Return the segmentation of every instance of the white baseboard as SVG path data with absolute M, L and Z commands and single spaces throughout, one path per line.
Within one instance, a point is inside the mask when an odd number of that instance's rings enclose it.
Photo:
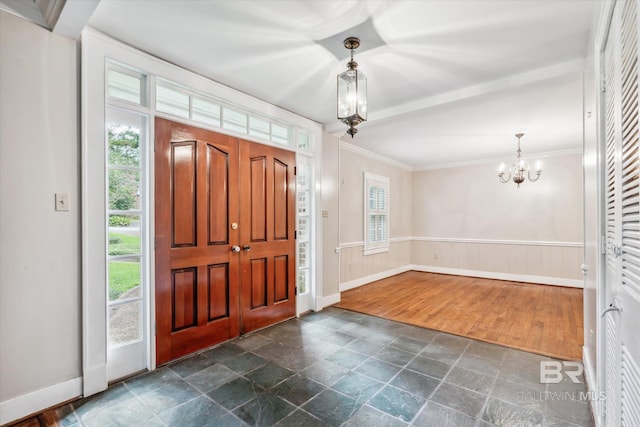
M 340 292 L 349 290 L 369 283 L 375 281 L 380 280 L 402 273 L 412 270 L 411 265 L 406 265 L 400 267 L 367 276 L 339 284 L 339 290 Z
M 321 297 L 316 300 L 320 303 L 318 305 L 317 303 L 316 311 L 319 311 L 326 307 L 340 302 L 341 298 L 340 297 L 340 292 L 326 296 Z
M 598 385 L 594 362 L 591 358 L 589 353 L 585 347 L 583 347 L 583 362 L 587 391 L 593 396 L 599 396 L 600 391 Z M 595 426 L 599 427 L 603 425 L 603 421 L 600 416 L 601 412 L 601 405 L 605 402 L 597 398 L 590 400 L 591 411 L 595 422 Z
M 78 377 L 47 387 L 1 402 L 0 403 L 0 425 L 4 425 L 14 421 L 75 398 L 82 395 L 82 378 Z
M 582 280 L 559 278 L 544 276 L 537 276 L 485 271 L 471 270 L 443 267 L 420 265 L 411 265 L 409 269 L 417 271 L 426 272 L 466 276 L 502 280 L 549 285 L 583 288 L 584 284 Z

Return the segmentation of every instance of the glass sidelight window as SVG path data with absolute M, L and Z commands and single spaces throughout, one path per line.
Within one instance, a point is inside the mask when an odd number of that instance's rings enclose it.
M 298 294 L 304 294 L 310 291 L 310 280 L 312 268 L 312 195 L 310 183 L 312 182 L 312 158 L 301 155 L 299 155 L 297 161 L 297 243 L 298 251 L 297 255 L 298 273 L 298 279 L 297 284 L 298 290 Z
M 143 149 L 147 143 L 147 117 L 130 111 L 111 107 L 107 108 L 107 163 L 108 191 L 107 196 L 108 264 L 108 338 L 110 347 L 143 340 L 143 321 L 144 274 L 143 215 L 144 194 Z

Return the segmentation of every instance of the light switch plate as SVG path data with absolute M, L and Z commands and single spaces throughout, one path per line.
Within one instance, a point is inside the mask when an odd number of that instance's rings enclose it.
M 55 193 L 55 210 L 58 211 L 68 211 L 70 210 L 69 201 L 69 194 L 67 193 Z

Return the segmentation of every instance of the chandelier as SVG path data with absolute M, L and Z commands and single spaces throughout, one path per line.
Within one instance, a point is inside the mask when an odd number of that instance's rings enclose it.
M 347 133 L 353 137 L 357 131 L 356 126 L 367 120 L 367 81 L 365 75 L 357 69 L 358 65 L 353 58 L 353 53 L 360 45 L 360 40 L 356 37 L 349 37 L 344 40 L 344 46 L 351 51 L 351 59 L 347 64 L 348 69 L 337 76 L 337 118 L 343 123 L 349 126 Z
M 518 145 L 516 162 L 512 164 L 508 172 L 505 169 L 505 165 L 504 163 L 500 165 L 498 176 L 501 183 L 506 183 L 512 180 L 517 186 L 519 188 L 521 183 L 525 182 L 525 177 L 529 179 L 529 181 L 534 182 L 538 180 L 541 175 L 542 171 L 539 161 L 536 166 L 535 177 L 532 178 L 529 166 L 521 157 L 521 153 L 520 140 L 524 133 L 516 133 L 516 137 L 518 141 Z

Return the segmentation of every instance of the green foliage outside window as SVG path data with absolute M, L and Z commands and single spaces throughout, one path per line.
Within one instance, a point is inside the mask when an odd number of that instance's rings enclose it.
M 140 149 L 139 145 L 140 135 L 139 129 L 113 124 L 109 124 L 108 129 L 109 150 L 108 154 L 109 160 L 109 164 L 113 166 L 129 166 L 138 167 L 140 164 Z M 140 173 L 136 170 L 129 170 L 113 168 L 109 170 L 109 210 L 122 210 L 139 209 L 138 205 L 140 181 Z

